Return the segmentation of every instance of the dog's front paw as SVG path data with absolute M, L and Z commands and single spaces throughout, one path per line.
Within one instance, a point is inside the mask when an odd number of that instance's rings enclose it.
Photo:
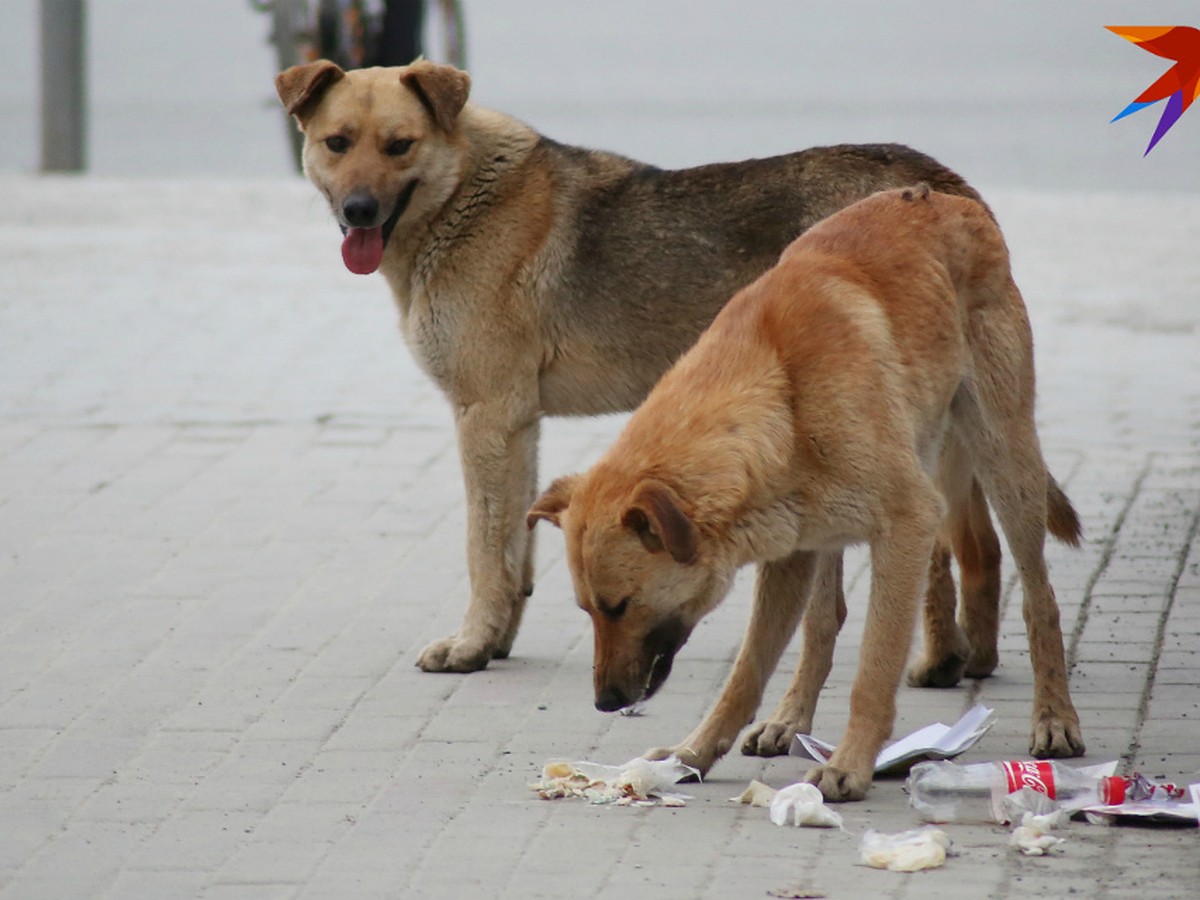
M 828 765 L 820 765 L 810 769 L 804 777 L 804 781 L 816 785 L 826 800 L 832 802 L 854 801 L 863 799 L 872 782 L 872 772 L 855 772 Z
M 706 775 L 720 755 L 713 750 L 698 750 L 691 747 L 681 746 L 653 748 L 642 755 L 649 760 L 663 760 L 673 756 L 677 757 L 682 763 L 698 770 L 701 776 Z M 689 776 L 681 781 L 694 781 L 699 779 Z
M 1082 756 L 1086 750 L 1077 716 L 1073 712 L 1067 716 L 1046 711 L 1034 718 L 1030 741 L 1030 754 L 1038 758 L 1066 758 Z
M 754 725 L 743 741 L 741 751 L 743 755 L 765 757 L 785 755 L 789 752 L 793 737 L 797 734 L 808 734 L 811 730 L 811 716 L 810 718 L 794 721 L 773 719 Z
M 433 642 L 424 648 L 419 656 L 416 664 L 425 672 L 447 672 L 468 673 L 484 669 L 493 657 L 493 649 L 490 644 L 480 641 L 466 640 L 456 636 Z

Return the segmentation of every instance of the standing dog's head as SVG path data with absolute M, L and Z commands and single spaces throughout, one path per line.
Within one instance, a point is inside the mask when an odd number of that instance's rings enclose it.
M 326 197 L 344 233 L 343 258 L 348 270 L 365 275 L 379 269 L 387 242 L 398 225 L 416 221 L 443 204 L 457 186 L 465 149 L 457 124 L 469 92 L 470 76 L 454 67 L 421 61 L 402 67 L 344 71 L 332 62 L 319 61 L 286 69 L 275 78 L 280 100 L 305 134 L 303 157 L 305 174 Z
M 669 676 L 674 658 L 698 621 L 722 600 L 732 574 L 707 549 L 702 532 L 689 513 L 687 504 L 670 486 L 654 478 L 641 478 L 631 487 L 613 483 L 600 467 L 587 474 L 557 479 L 529 510 L 529 527 L 544 519 L 563 529 L 578 604 L 592 619 L 595 640 L 594 669 L 595 706 L 602 711 L 615 711 L 652 696 Z

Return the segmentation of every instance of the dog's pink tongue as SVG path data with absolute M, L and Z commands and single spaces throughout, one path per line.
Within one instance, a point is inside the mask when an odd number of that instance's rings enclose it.
M 384 247 L 381 227 L 367 229 L 361 228 L 351 228 L 347 231 L 342 247 L 343 262 L 352 273 L 363 275 L 374 273 L 380 266 Z

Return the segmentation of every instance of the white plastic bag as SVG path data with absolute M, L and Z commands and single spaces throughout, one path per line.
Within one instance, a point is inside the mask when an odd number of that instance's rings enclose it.
M 780 789 L 770 801 L 770 819 L 776 825 L 786 825 L 790 822 L 795 826 L 829 827 L 842 828 L 842 816 L 826 806 L 821 791 L 814 785 L 802 782 Z

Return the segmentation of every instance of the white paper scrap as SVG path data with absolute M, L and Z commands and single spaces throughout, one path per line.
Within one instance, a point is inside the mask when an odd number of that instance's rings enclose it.
M 876 757 L 875 775 L 905 771 L 915 762 L 930 760 L 942 760 L 954 758 L 975 744 L 995 722 L 994 710 L 978 704 L 951 726 L 939 722 L 923 727 L 886 747 Z M 793 738 L 789 753 L 793 756 L 812 759 L 821 763 L 828 762 L 836 747 L 809 735 L 797 734 Z

